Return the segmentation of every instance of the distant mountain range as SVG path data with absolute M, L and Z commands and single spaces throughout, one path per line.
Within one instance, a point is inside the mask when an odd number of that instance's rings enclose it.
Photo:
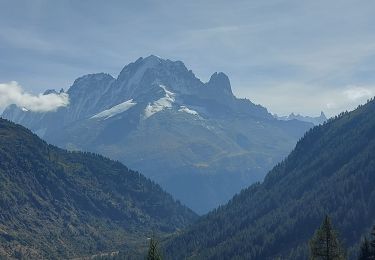
M 298 140 L 313 124 L 296 120 L 283 121 L 275 119 L 263 106 L 253 104 L 250 100 L 236 98 L 233 94 L 228 77 L 223 73 L 214 73 L 207 83 L 203 83 L 180 61 L 167 60 L 152 55 L 125 66 L 117 78 L 103 73 L 86 75 L 77 79 L 67 92 L 71 104 L 54 112 L 36 113 L 13 105 L 4 110 L 3 117 L 26 126 L 39 136 L 51 143 L 69 150 L 79 150 L 99 153 L 121 162 L 133 169 L 138 170 L 154 180 L 179 200 L 199 213 L 204 213 L 225 202 L 237 192 L 254 182 L 262 180 L 267 171 L 284 158 L 293 148 Z M 49 90 L 45 93 L 50 93 L 55 90 Z
M 327 119 L 327 118 L 323 112 L 321 112 L 320 116 L 317 117 L 303 116 L 299 114 L 296 114 L 292 113 L 288 116 L 278 116 L 277 114 L 273 114 L 276 119 L 288 121 L 289 120 L 297 120 L 307 122 L 309 122 L 315 125 L 323 124 Z
M 101 252 L 109 252 L 128 249 L 134 257 L 138 250 L 147 245 L 147 238 L 154 232 L 164 235 L 174 232 L 192 223 L 197 218 L 196 214 L 176 201 L 159 186 L 139 173 L 130 170 L 119 163 L 94 154 L 66 151 L 47 144 L 25 128 L 0 118 L 0 259 L 70 259 L 75 257 L 88 256 Z
M 195 224 L 170 241 L 165 246 L 165 259 L 308 259 L 308 243 L 326 214 L 330 215 L 348 253 L 349 259 L 356 259 L 361 238 L 368 234 L 375 221 L 375 99 L 350 113 L 346 112 L 309 131 L 298 143 L 290 155 L 269 172 L 263 183 L 254 184 L 231 199 L 229 203 L 205 215 Z

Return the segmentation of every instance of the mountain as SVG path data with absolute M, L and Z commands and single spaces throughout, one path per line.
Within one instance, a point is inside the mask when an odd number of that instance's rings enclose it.
M 296 114 L 292 113 L 288 116 L 278 116 L 277 114 L 273 114 L 276 119 L 287 121 L 292 120 L 297 120 L 305 122 L 309 122 L 315 125 L 319 125 L 325 123 L 323 122 L 327 121 L 327 118 L 323 112 L 323 110 L 320 115 L 320 116 L 317 117 L 303 116 L 299 114 Z
M 67 91 L 70 99 L 70 106 L 47 113 L 34 113 L 13 105 L 4 110 L 3 117 L 26 126 L 41 137 L 51 143 L 69 150 L 79 150 L 99 153 L 121 162 L 153 179 L 174 196 L 198 213 L 204 213 L 213 208 L 228 201 L 234 194 L 252 183 L 263 179 L 264 175 L 290 152 L 299 138 L 310 128 L 313 124 L 299 121 L 281 121 L 274 118 L 264 107 L 254 104 L 246 99 L 238 99 L 233 95 L 229 79 L 224 73 L 214 73 L 207 83 L 203 83 L 180 61 L 166 60 L 152 55 L 125 66 L 116 79 L 104 73 L 86 75 L 77 79 Z
M 197 217 L 195 213 L 178 203 L 159 186 L 139 173 L 130 170 L 120 163 L 95 154 L 66 151 L 47 144 L 25 128 L 0 118 L 0 258 L 13 259 L 65 259 L 121 249 L 134 250 L 134 255 L 138 247 L 144 246 L 147 237 L 154 231 L 164 235 L 174 232 L 193 222 Z
M 344 113 L 322 125 L 313 128 L 300 140 L 287 158 L 268 173 L 263 183 L 254 184 L 231 199 L 229 203 L 214 210 L 202 218 L 194 225 L 166 244 L 166 259 L 308 259 L 308 250 L 307 243 L 324 218 L 325 214 L 329 214 L 345 245 L 349 250 L 350 259 L 354 259 L 361 236 L 368 234 L 375 220 L 375 100 L 372 101 L 350 113 Z

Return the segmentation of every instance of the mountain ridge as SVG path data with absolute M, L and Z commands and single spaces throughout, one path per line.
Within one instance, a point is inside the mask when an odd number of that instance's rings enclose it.
M 263 106 L 254 104 L 250 100 L 236 98 L 232 92 L 229 78 L 222 72 L 214 73 L 206 84 L 200 80 L 180 61 L 173 61 L 149 55 L 125 66 L 116 78 L 104 73 L 86 75 L 77 79 L 67 91 L 70 98 L 69 106 L 50 113 L 35 113 L 10 106 L 3 113 L 4 117 L 27 127 L 52 144 L 71 150 L 92 151 L 120 161 L 152 178 L 170 193 L 197 212 L 203 213 L 225 202 L 238 191 L 254 182 L 262 179 L 267 171 L 290 151 L 298 139 L 313 124 L 297 121 L 277 121 Z
M 315 125 L 323 124 L 326 120 L 327 122 L 327 118 L 323 111 L 321 111 L 320 115 L 316 117 L 309 116 L 305 116 L 298 114 L 293 113 L 293 112 L 287 116 L 279 116 L 276 114 L 273 116 L 279 120 L 283 120 L 285 121 L 292 120 L 296 120 L 313 123 Z

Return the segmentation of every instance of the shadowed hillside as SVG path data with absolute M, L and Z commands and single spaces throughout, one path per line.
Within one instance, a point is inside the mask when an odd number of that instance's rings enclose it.
M 196 219 L 196 214 L 175 201 L 157 185 L 139 173 L 131 171 L 120 163 L 92 154 L 66 151 L 47 144 L 25 128 L 0 118 L 0 254 L 7 257 L 44 258 L 67 258 L 115 250 L 119 248 L 132 248 L 135 252 L 139 246 L 147 243 L 146 238 L 154 231 L 164 234 L 170 233 L 182 228 Z

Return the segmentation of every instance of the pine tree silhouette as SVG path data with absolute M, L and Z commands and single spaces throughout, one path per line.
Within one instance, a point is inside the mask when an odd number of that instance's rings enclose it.
M 316 231 L 313 237 L 310 242 L 310 260 L 339 260 L 346 259 L 338 237 L 337 232 L 333 229 L 330 218 L 326 216 L 321 226 Z

